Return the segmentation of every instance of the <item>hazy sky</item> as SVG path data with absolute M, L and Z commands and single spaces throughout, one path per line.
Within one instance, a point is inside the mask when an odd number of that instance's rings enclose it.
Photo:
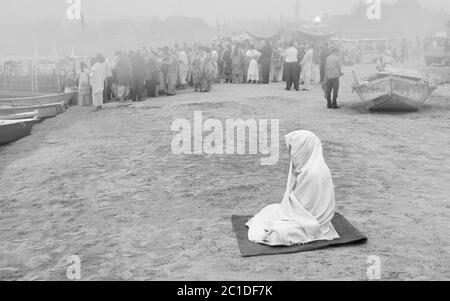
M 168 15 L 177 15 L 181 14 L 186 16 L 201 17 L 213 24 L 217 17 L 225 21 L 238 18 L 264 18 L 268 16 L 278 18 L 282 15 L 287 16 L 293 14 L 292 9 L 296 0 L 82 0 L 83 8 L 87 20 L 98 19 L 104 20 L 124 16 L 155 16 L 164 17 Z M 26 21 L 30 22 L 51 17 L 56 18 L 65 18 L 66 0 L 0 0 L 0 22 L 4 21 L 9 22 L 13 21 L 18 22 Z M 324 13 L 334 14 L 347 13 L 359 0 L 300 0 L 301 12 L 301 18 L 307 18 Z M 450 13 L 450 0 L 418 0 L 423 6 L 435 10 L 444 9 Z M 396 0 L 381 0 L 391 2 Z

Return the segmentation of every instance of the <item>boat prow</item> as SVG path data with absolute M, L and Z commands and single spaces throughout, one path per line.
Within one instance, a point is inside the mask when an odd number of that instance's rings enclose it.
M 18 140 L 29 135 L 30 135 L 33 126 L 39 119 L 33 118 L 31 119 L 5 120 L 0 120 L 0 145 L 4 145 Z
M 70 92 L 68 93 L 41 95 L 24 97 L 8 98 L 0 99 L 0 104 L 11 104 L 34 105 L 39 105 L 53 103 L 58 103 L 63 102 L 67 107 L 73 99 L 76 98 L 77 92 Z
M 412 111 L 416 111 L 420 109 L 436 88 L 435 86 L 429 84 L 424 78 L 409 76 L 403 76 L 399 74 L 382 72 L 368 80 L 360 82 L 354 75 L 355 80 L 353 88 L 364 103 L 364 105 L 367 109 L 375 111 L 401 111 L 405 112 Z
M 64 112 L 66 108 L 63 102 L 58 103 L 54 103 L 37 105 L 10 104 L 0 105 L 0 116 L 8 116 L 12 115 L 25 114 L 31 112 L 37 111 L 39 113 L 36 117 L 42 120 L 54 117 Z

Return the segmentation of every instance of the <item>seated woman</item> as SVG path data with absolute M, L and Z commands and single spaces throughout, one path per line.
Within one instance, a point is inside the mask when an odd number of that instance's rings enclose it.
M 250 241 L 271 246 L 290 246 L 304 244 L 320 240 L 334 240 L 340 238 L 331 222 L 335 212 L 335 202 L 334 187 L 330 171 L 323 158 L 322 145 L 318 137 L 309 131 L 296 131 L 286 136 L 286 142 L 290 153 L 291 161 L 287 187 L 283 200 L 280 204 L 269 205 L 246 224 L 249 229 L 248 236 Z

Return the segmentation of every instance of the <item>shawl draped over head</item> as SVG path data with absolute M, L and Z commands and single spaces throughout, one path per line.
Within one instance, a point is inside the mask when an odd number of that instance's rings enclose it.
M 247 223 L 249 240 L 253 242 L 274 246 L 288 246 L 304 244 L 319 240 L 333 240 L 339 237 L 331 222 L 335 212 L 335 201 L 334 188 L 331 173 L 323 157 L 321 140 L 310 131 L 296 131 L 286 136 L 286 142 L 290 152 L 291 160 L 287 186 L 283 201 L 279 204 L 270 205 L 265 208 Z

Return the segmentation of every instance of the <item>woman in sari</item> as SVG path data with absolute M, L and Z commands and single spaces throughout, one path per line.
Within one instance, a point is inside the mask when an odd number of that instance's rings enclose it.
M 253 45 L 252 45 L 246 54 L 247 58 L 250 60 L 247 74 L 247 82 L 256 84 L 260 80 L 259 73 L 258 60 L 261 55 L 261 53 L 257 51 Z
M 279 82 L 281 78 L 281 75 L 283 67 L 283 61 L 282 48 L 279 46 L 274 48 L 273 55 L 272 54 L 271 72 L 272 82 Z
M 297 131 L 286 136 L 286 141 L 291 157 L 291 162 L 287 186 L 283 201 L 279 204 L 269 205 L 247 223 L 249 230 L 248 237 L 250 241 L 271 246 L 288 246 L 299 245 L 321 240 L 334 240 L 340 238 L 331 222 L 335 212 L 335 201 L 334 188 L 331 173 L 323 157 L 321 141 L 312 133 L 308 131 Z

